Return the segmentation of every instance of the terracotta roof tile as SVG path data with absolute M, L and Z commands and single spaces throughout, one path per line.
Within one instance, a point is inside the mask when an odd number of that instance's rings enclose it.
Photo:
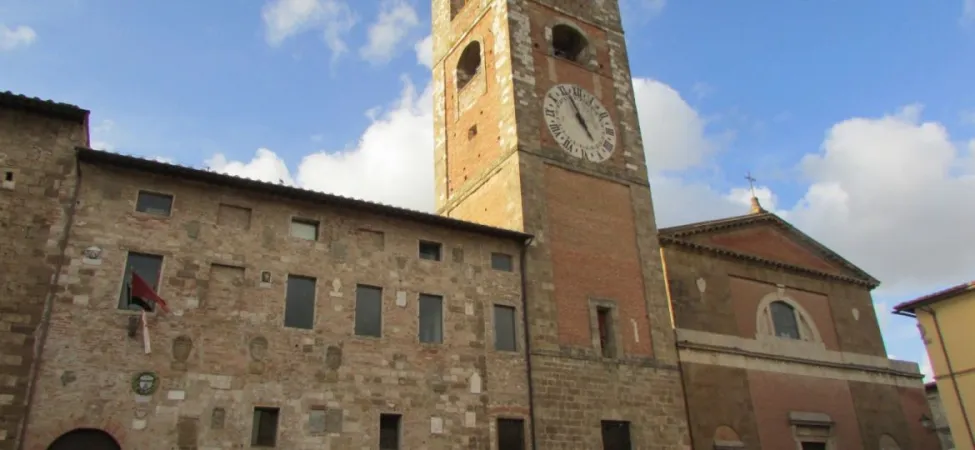
M 917 308 L 937 302 L 949 299 L 954 298 L 966 292 L 975 291 L 975 281 L 971 281 L 943 289 L 917 298 L 916 299 L 900 303 L 893 308 L 893 313 L 905 312 L 912 312 Z
M 89 114 L 89 111 L 74 105 L 41 99 L 36 97 L 30 97 L 8 91 L 0 91 L 0 108 L 14 109 L 32 112 L 52 117 L 74 121 L 81 123 L 86 123 Z

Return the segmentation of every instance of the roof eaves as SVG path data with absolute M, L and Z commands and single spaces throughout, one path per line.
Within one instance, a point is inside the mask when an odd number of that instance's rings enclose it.
M 15 93 L 8 91 L 0 91 L 0 108 L 12 109 L 32 112 L 50 117 L 69 120 L 84 124 L 88 120 L 89 111 L 74 105 L 47 100 Z
M 928 294 L 922 296 L 912 300 L 900 303 L 893 308 L 893 313 L 908 312 L 912 312 L 918 308 L 942 301 L 954 298 L 967 292 L 975 291 L 975 281 L 968 282 L 953 286 Z
M 76 154 L 79 161 L 94 164 L 113 166 L 125 169 L 155 173 L 189 180 L 241 189 L 316 203 L 326 203 L 337 206 L 364 211 L 475 233 L 526 242 L 533 235 L 513 230 L 489 226 L 448 217 L 374 202 L 272 183 L 147 159 L 139 157 L 114 153 L 82 147 L 76 147 Z
M 788 270 L 814 276 L 842 281 L 859 285 L 865 286 L 872 289 L 878 286 L 880 283 L 873 279 L 865 279 L 835 274 L 777 261 L 753 255 L 737 252 L 722 248 L 700 244 L 695 242 L 689 241 L 668 236 L 660 236 L 659 240 L 662 245 L 669 243 L 686 247 L 696 250 L 757 263 L 764 265 Z

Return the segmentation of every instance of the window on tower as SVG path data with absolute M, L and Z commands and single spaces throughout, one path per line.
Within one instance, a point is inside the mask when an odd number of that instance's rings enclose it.
M 481 47 L 479 41 L 473 41 L 464 49 L 457 63 L 456 76 L 457 89 L 459 90 L 466 86 L 477 73 L 480 69 L 482 64 L 481 55 Z
M 584 51 L 588 44 L 585 37 L 577 30 L 569 25 L 559 24 L 552 27 L 552 51 L 554 56 L 575 62 L 579 62 Z
M 462 10 L 465 5 L 466 1 L 464 0 L 450 0 L 450 14 L 451 20 Z

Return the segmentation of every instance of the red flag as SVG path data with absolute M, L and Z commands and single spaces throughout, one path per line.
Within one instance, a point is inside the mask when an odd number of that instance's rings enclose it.
M 133 271 L 132 273 L 131 294 L 131 298 L 138 303 L 148 306 L 148 301 L 157 304 L 165 312 L 169 312 L 167 304 L 152 288 L 146 281 Z

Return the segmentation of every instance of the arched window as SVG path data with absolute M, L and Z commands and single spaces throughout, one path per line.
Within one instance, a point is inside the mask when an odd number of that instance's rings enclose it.
M 586 38 L 577 30 L 569 25 L 559 24 L 552 27 L 552 50 L 554 56 L 576 62 L 578 62 L 588 44 Z
M 473 41 L 463 50 L 457 64 L 456 77 L 457 89 L 459 90 L 466 86 L 477 73 L 480 69 L 482 64 L 481 53 L 481 47 L 479 41 Z
M 759 302 L 756 320 L 756 337 L 760 339 L 764 337 L 775 337 L 781 339 L 793 340 L 822 343 L 819 333 L 807 311 L 798 303 L 779 293 L 770 293 Z
M 798 322 L 794 308 L 784 301 L 776 301 L 771 303 L 769 307 L 774 329 L 775 336 L 793 339 L 801 339 Z

